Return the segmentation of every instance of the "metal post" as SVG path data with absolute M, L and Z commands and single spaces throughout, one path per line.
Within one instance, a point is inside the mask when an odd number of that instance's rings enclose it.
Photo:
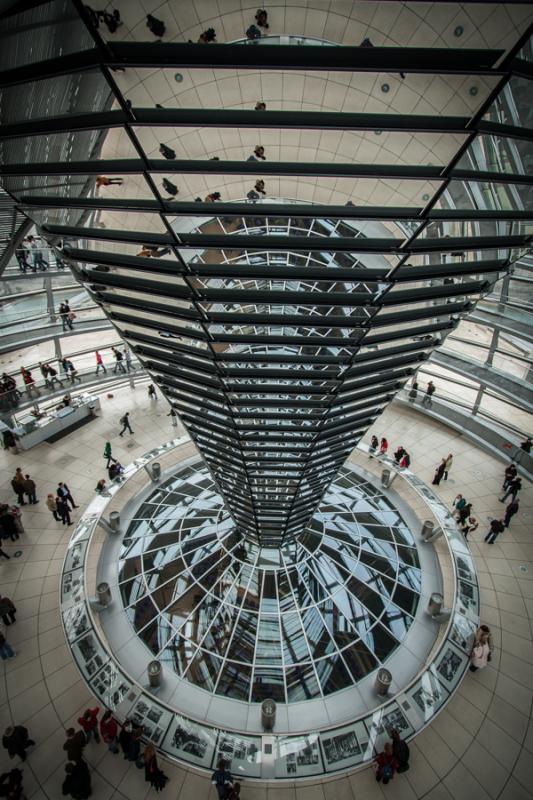
M 431 594 L 427 609 L 430 616 L 438 616 L 441 612 L 444 599 L 442 594 L 435 592 Z
M 433 535 L 434 531 L 434 522 L 430 520 L 425 520 L 422 527 L 421 533 L 421 537 L 424 541 L 428 541 L 431 536 Z
M 390 671 L 384 668 L 380 668 L 377 672 L 374 687 L 376 692 L 379 696 L 383 696 L 387 695 L 391 685 L 392 681 L 392 675 Z
M 51 323 L 57 322 L 57 317 L 55 311 L 51 277 L 49 275 L 45 275 L 44 280 L 47 298 L 47 309 Z
M 161 682 L 162 668 L 160 661 L 154 660 L 148 664 L 147 671 L 149 682 L 150 687 L 155 688 L 159 687 Z
M 274 700 L 269 698 L 263 701 L 261 705 L 261 722 L 264 731 L 272 731 L 275 725 L 276 713 L 276 704 Z
M 112 511 L 109 516 L 109 526 L 113 532 L 118 532 L 120 528 L 120 513 L 117 511 Z
M 386 468 L 382 470 L 381 481 L 382 488 L 387 489 L 390 487 L 396 475 L 397 474 L 390 469 Z
M 108 582 L 102 582 L 97 585 L 97 594 L 98 602 L 101 606 L 106 607 L 110 604 L 112 598 L 110 588 Z

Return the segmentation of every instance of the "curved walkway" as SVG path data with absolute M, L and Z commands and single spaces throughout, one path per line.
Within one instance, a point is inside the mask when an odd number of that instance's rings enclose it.
M 452 451 L 456 459 L 449 480 L 437 489 L 447 503 L 461 490 L 472 501 L 481 527 L 470 538 L 481 584 L 482 619 L 492 627 L 496 646 L 495 657 L 486 670 L 468 676 L 447 708 L 411 745 L 411 769 L 387 787 L 378 786 L 370 769 L 320 782 L 268 787 L 244 782 L 242 800 L 381 800 L 392 793 L 401 800 L 523 800 L 531 797 L 530 763 L 533 758 L 533 729 L 530 725 L 533 648 L 531 641 L 533 610 L 533 546 L 530 521 L 533 508 L 533 490 L 530 485 L 522 491 L 521 509 L 508 530 L 493 547 L 482 543 L 488 520 L 503 510 L 497 499 L 504 464 L 473 446 L 458 434 L 413 410 L 393 405 L 380 417 L 377 436 L 386 433 L 392 445 L 402 444 L 412 452 L 412 466 L 424 480 L 430 480 L 436 460 Z M 58 480 L 67 480 L 76 500 L 82 507 L 91 499 L 96 482 L 104 473 L 103 445 L 110 438 L 115 455 L 125 463 L 153 446 L 183 432 L 170 426 L 167 403 L 149 404 L 143 388 L 117 390 L 113 399 L 102 397 L 102 413 L 95 421 L 52 446 L 45 444 L 17 456 L 1 452 L 2 480 L 0 499 L 13 500 L 9 480 L 17 465 L 36 477 L 41 504 L 24 508 L 25 534 L 7 552 L 23 551 L 21 556 L 0 564 L 1 591 L 14 599 L 18 608 L 17 623 L 8 630 L 8 638 L 18 655 L 0 666 L 0 724 L 5 727 L 13 721 L 27 725 L 37 743 L 23 768 L 26 793 L 31 800 L 58 800 L 64 773 L 64 731 L 92 701 L 65 645 L 58 610 L 58 579 L 69 531 L 56 523 L 43 504 L 47 493 L 54 490 Z M 85 752 L 93 770 L 93 797 L 98 800 L 138 800 L 154 795 L 144 782 L 143 772 L 92 742 Z M 162 796 L 182 800 L 216 800 L 208 776 L 165 764 L 165 770 L 171 779 Z M 126 408 L 130 410 L 135 436 L 118 439 L 118 419 Z M 0 771 L 15 765 L 3 749 L 0 754 Z

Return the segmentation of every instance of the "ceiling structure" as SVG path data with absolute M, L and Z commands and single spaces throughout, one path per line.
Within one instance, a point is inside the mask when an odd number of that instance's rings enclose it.
M 272 36 L 258 43 L 200 45 L 181 42 L 201 32 L 185 30 L 183 4 L 167 3 L 157 12 L 168 28 L 163 42 L 154 42 L 137 11 L 122 9 L 123 24 L 114 35 L 92 28 L 81 3 L 54 2 L 6 19 L 9 65 L 2 75 L 2 178 L 4 187 L 70 261 L 72 268 L 175 405 L 216 480 L 241 533 L 265 547 L 275 547 L 302 534 L 326 488 L 353 447 L 398 390 L 473 305 L 531 245 L 530 113 L 532 96 L 531 9 L 519 4 L 334 3 L 328 13 L 312 8 L 271 8 Z M 241 37 L 255 12 L 227 8 L 220 2 L 215 23 L 207 11 L 199 22 L 232 39 Z M 56 32 L 46 50 L 25 52 L 21 46 L 34 14 Z M 95 188 L 95 176 L 122 177 L 123 184 Z M 248 199 L 258 181 L 264 181 L 264 199 Z M 258 144 L 265 148 L 266 161 L 249 160 Z M 266 111 L 254 111 L 257 100 L 267 103 Z M 176 157 L 162 158 L 161 143 Z M 345 47 L 327 47 L 307 36 Z M 213 7 L 196 3 L 194 13 Z M 221 203 L 206 199 L 220 191 Z M 358 46 L 369 37 L 374 47 Z

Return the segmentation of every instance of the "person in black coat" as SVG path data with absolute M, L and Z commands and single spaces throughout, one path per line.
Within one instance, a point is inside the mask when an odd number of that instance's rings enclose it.
M 65 767 L 66 776 L 62 786 L 62 794 L 65 796 L 70 795 L 73 800 L 86 800 L 91 796 L 92 792 L 90 771 L 87 764 L 83 759 L 75 763 L 68 763 Z
M 439 485 L 444 475 L 446 466 L 446 459 L 442 459 L 441 463 L 438 466 L 435 472 L 434 479 L 433 477 L 432 485 Z
M 401 739 L 399 732 L 395 729 L 391 730 L 392 748 L 393 755 L 396 759 L 398 765 L 397 770 L 398 773 L 404 772 L 409 769 L 409 763 L 410 751 L 406 742 Z
M 3 747 L 7 750 L 10 757 L 19 756 L 23 762 L 26 760 L 26 749 L 31 746 L 35 745 L 35 741 L 30 739 L 28 729 L 20 725 L 7 727 L 2 740 Z
M 70 517 L 70 512 L 68 504 L 66 498 L 58 495 L 55 499 L 57 511 L 64 525 L 71 525 L 73 524 Z

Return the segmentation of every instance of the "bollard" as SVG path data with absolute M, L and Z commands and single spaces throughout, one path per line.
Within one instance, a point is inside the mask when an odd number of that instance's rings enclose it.
M 120 527 L 120 513 L 117 511 L 112 511 L 109 516 L 109 526 L 114 532 L 119 531 Z
M 276 713 L 276 702 L 272 699 L 265 699 L 261 705 L 261 722 L 264 731 L 272 731 L 275 725 Z
M 441 613 L 442 607 L 444 600 L 443 595 L 437 592 L 433 592 L 430 597 L 427 610 L 429 614 L 433 617 L 438 615 Z
M 441 527 L 437 527 L 431 536 L 427 539 L 426 540 L 427 543 L 432 543 L 438 539 L 439 537 L 443 535 L 443 531 Z
M 421 532 L 421 536 L 424 541 L 428 541 L 431 536 L 433 535 L 434 531 L 434 522 L 431 520 L 425 520 L 423 524 Z
M 152 478 L 154 481 L 158 481 L 160 479 L 161 475 L 161 464 L 158 462 L 153 462 L 151 470 L 152 474 Z
M 111 601 L 111 593 L 109 585 L 107 582 L 101 582 L 96 587 L 98 603 L 103 607 L 107 607 Z
M 387 695 L 392 681 L 392 675 L 390 671 L 384 668 L 380 668 L 377 673 L 374 687 L 376 692 L 379 696 L 383 696 Z
M 159 687 L 161 682 L 162 667 L 160 661 L 154 660 L 148 664 L 147 671 L 149 682 L 150 687 L 155 688 Z

